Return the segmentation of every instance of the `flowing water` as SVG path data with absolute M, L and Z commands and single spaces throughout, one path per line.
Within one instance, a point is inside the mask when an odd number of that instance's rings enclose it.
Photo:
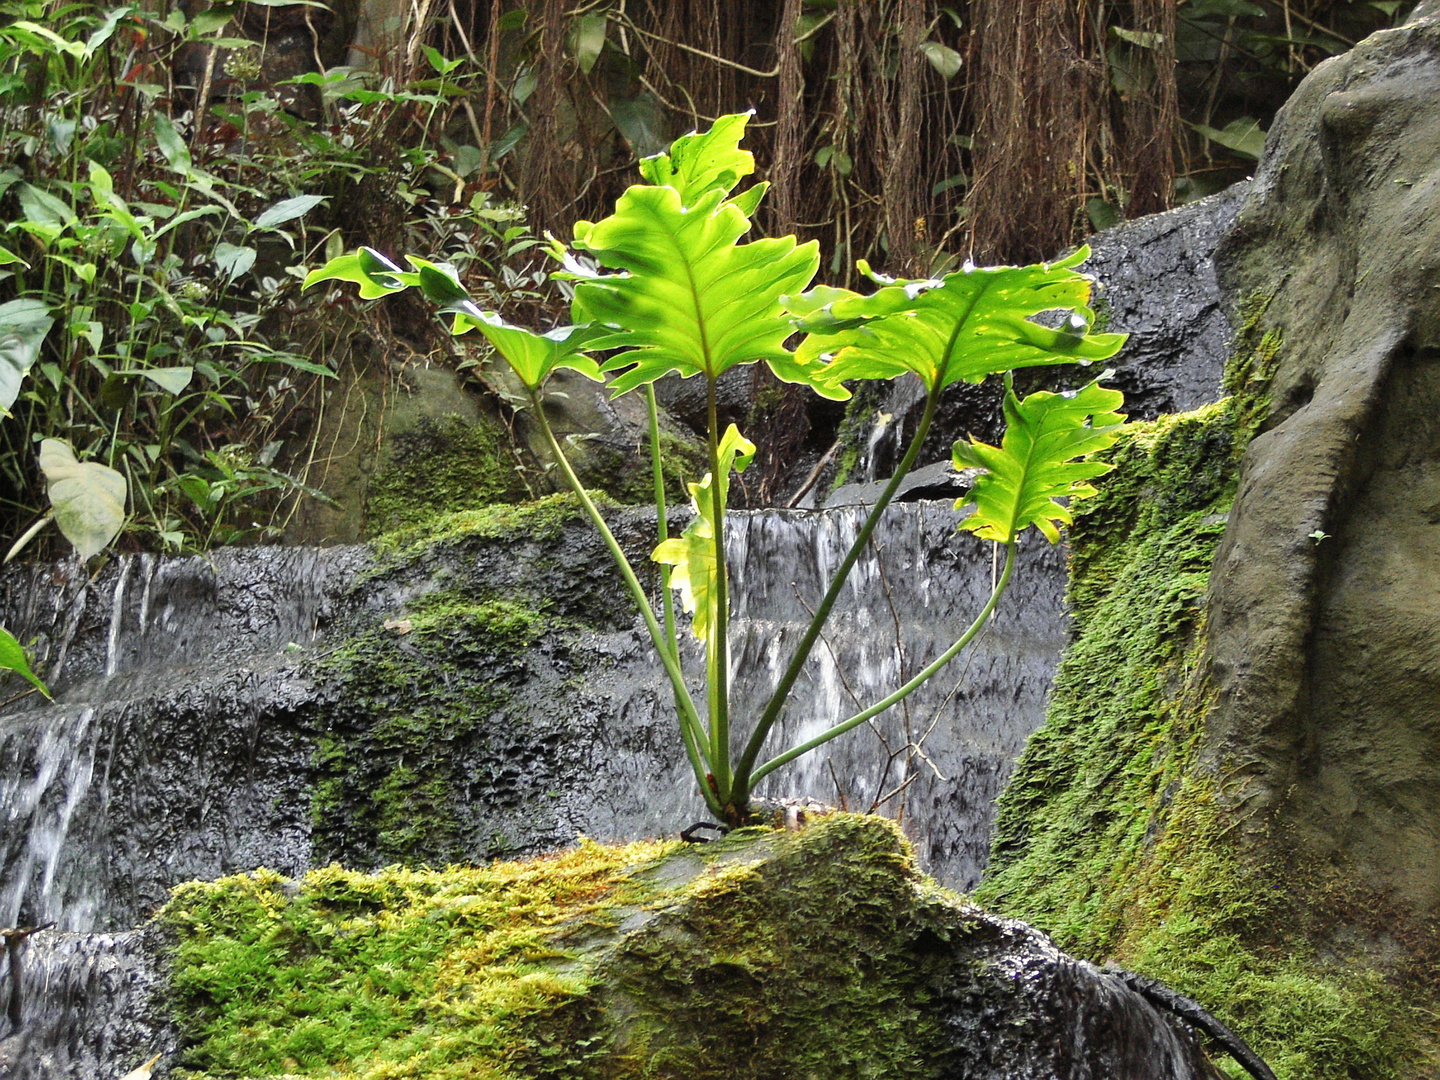
M 1063 553 L 1033 535 L 1022 540 L 1018 564 L 1005 598 L 985 632 L 939 675 L 869 726 L 857 729 L 777 772 L 762 795 L 806 797 L 856 810 L 877 810 L 902 819 L 930 873 L 963 890 L 976 885 L 987 858 L 994 802 L 1028 736 L 1043 719 L 1046 695 L 1065 636 Z M 904 504 L 889 513 L 853 571 L 840 601 L 792 694 L 792 704 L 769 745 L 778 751 L 803 742 L 892 692 L 946 650 L 984 606 L 999 568 L 993 546 L 956 531 L 954 511 L 947 502 Z M 824 590 L 864 520 L 860 507 L 818 513 L 776 512 L 736 515 L 728 534 L 734 574 L 736 714 L 743 719 L 761 712 Z
M 58 703 L 31 695 L 9 705 L 0 719 L 0 927 L 53 924 L 15 951 L 23 975 L 22 1026 L 0 1017 L 0 1078 L 118 1075 L 174 1037 L 148 1024 L 148 994 L 158 978 L 139 926 L 176 882 L 265 866 L 296 876 L 310 867 L 315 704 L 324 693 L 305 667 L 339 614 L 364 611 L 378 619 L 450 578 L 443 566 L 405 582 L 363 576 L 376 560 L 367 548 L 226 550 L 205 558 L 120 557 L 92 582 L 73 563 L 13 572 L 3 580 L 2 622 L 34 645 Z M 901 819 L 931 872 L 960 888 L 974 884 L 984 867 L 993 803 L 1026 737 L 1042 721 L 1045 695 L 1064 636 L 1063 554 L 1031 540 L 1002 609 L 966 656 L 901 706 L 776 775 L 761 793 L 883 811 Z M 671 832 L 703 815 L 668 716 L 668 690 L 634 628 L 584 634 L 570 645 L 589 665 L 582 685 L 538 673 L 522 706 L 552 723 L 533 768 L 557 761 L 544 807 L 519 806 L 495 828 L 522 817 L 533 831 L 516 833 L 522 851 L 586 835 L 620 837 Z M 852 576 L 824 639 L 812 655 L 770 749 L 794 745 L 889 692 L 948 646 L 982 607 L 997 569 L 989 546 L 957 532 L 948 503 L 894 506 Z M 862 522 L 860 509 L 736 514 L 729 525 L 734 620 L 732 667 L 737 725 L 758 714 L 823 588 Z M 526 576 L 533 553 L 500 545 L 489 553 L 497 591 Z

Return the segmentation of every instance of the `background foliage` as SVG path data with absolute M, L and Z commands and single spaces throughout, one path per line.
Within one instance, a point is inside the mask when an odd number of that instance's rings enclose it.
M 756 162 L 773 191 L 756 225 L 765 233 L 819 241 L 826 278 L 854 286 L 857 258 L 889 273 L 932 274 L 964 257 L 1021 262 L 1052 256 L 1093 229 L 1211 192 L 1249 172 L 1273 113 L 1308 69 L 1373 30 L 1403 19 L 1412 3 L 1350 0 L 1024 0 L 1003 4 L 925 0 L 425 0 L 334 0 L 323 8 L 258 0 L 201 11 L 156 0 L 122 6 L 6 0 L 0 7 L 0 331 L 0 391 L 14 390 L 13 416 L 0 425 L 0 523 L 7 538 L 22 536 L 49 508 L 36 450 L 49 437 L 126 476 L 129 518 L 122 546 L 175 549 L 274 536 L 325 465 L 313 439 L 335 371 L 354 361 L 354 341 L 387 342 L 359 362 L 393 366 L 409 355 L 437 356 L 471 371 L 503 412 L 507 388 L 490 377 L 483 355 L 455 351 L 419 311 L 371 312 L 337 295 L 300 299 L 302 268 L 364 241 L 388 252 L 426 250 L 455 264 L 470 292 L 533 322 L 559 310 L 566 297 L 546 282 L 530 234 L 599 214 L 634 178 L 635 161 L 722 114 L 750 105 Z M 765 448 L 745 484 L 747 502 L 770 503 L 802 444 L 832 435 L 840 411 L 805 399 L 764 372 L 754 378 L 748 426 Z

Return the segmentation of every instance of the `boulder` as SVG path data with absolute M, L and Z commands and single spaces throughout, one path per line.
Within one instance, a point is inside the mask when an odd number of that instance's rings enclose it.
M 871 1076 L 962 1080 L 1221 1080 L 1189 1025 L 1122 977 L 1066 956 L 1041 934 L 1019 923 L 987 914 L 918 876 L 908 847 L 890 822 L 839 813 L 791 831 L 751 827 L 714 844 L 653 843 L 611 849 L 592 844 L 548 859 L 476 870 L 384 871 L 371 877 L 329 868 L 295 883 L 264 873 L 183 887 L 160 918 L 176 937 L 172 991 L 186 1045 L 178 1058 L 194 1075 L 327 1075 L 335 1065 L 364 1076 L 505 1076 L 520 1078 L 653 1078 L 789 1080 Z
M 1341 865 L 1426 920 L 1440 915 L 1440 604 L 1440 341 L 1440 57 L 1440 15 L 1376 34 L 1313 71 L 1278 117 L 1254 183 L 1220 252 L 1221 278 L 1241 315 L 1276 346 L 1268 418 L 1245 454 L 1236 501 L 1217 557 L 1208 600 L 1210 676 L 1219 696 L 1206 739 L 1237 779 L 1230 798 L 1249 807 L 1253 829 L 1282 828 L 1308 858 Z

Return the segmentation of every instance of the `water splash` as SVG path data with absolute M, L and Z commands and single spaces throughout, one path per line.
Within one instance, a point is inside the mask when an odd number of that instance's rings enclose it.
M 0 1015 L 0 1080 L 106 1080 L 117 1077 L 156 1053 L 174 1054 L 179 1040 L 163 1004 L 163 975 L 154 959 L 162 953 L 158 932 L 154 930 L 90 934 L 44 932 L 33 935 L 18 954 L 25 989 L 18 1028 Z M 9 960 L 0 961 L 0 986 L 10 990 Z

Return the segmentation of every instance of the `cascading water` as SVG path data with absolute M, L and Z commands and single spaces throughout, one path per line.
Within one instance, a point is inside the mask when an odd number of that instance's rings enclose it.
M 0 1078 L 118 1075 L 172 1039 L 153 1024 L 117 1025 L 117 1015 L 146 1017 L 145 997 L 157 978 L 137 926 L 178 881 L 268 866 L 290 876 L 305 872 L 315 857 L 311 800 L 327 690 L 313 668 L 344 628 L 401 616 L 418 598 L 464 579 L 480 594 L 551 590 L 535 569 L 560 549 L 567 567 L 605 565 L 589 529 L 578 523 L 553 542 L 495 541 L 391 573 L 369 548 L 227 550 L 204 558 L 119 557 L 92 582 L 75 565 L 15 571 L 4 579 L 3 624 L 34 645 L 58 703 L 30 695 L 0 714 L 0 926 L 57 924 L 24 944 L 22 1026 L 0 1019 Z M 1044 697 L 1064 636 L 1062 555 L 1037 540 L 1025 544 L 1011 591 L 986 634 L 948 672 L 867 729 L 854 731 L 777 775 L 763 792 L 899 813 L 932 872 L 954 886 L 973 885 L 985 863 L 992 803 L 1026 737 L 1043 719 Z M 567 841 L 580 833 L 604 838 L 673 832 L 703 815 L 671 721 L 669 691 L 633 625 L 618 617 L 613 626 L 548 637 L 529 650 L 526 682 L 496 722 L 533 740 L 520 771 L 534 775 L 535 796 L 481 815 L 477 835 L 506 832 L 519 852 Z M 948 503 L 894 506 L 856 568 L 823 642 L 815 648 L 769 751 L 793 744 L 884 695 L 946 647 L 982 608 L 995 570 L 989 546 L 957 532 Z M 728 526 L 733 570 L 735 715 L 756 716 L 864 515 L 858 507 L 827 511 L 736 514 Z M 643 558 L 650 531 L 636 515 L 631 544 Z M 618 613 L 624 598 L 607 574 L 602 585 Z
M 776 773 L 762 795 L 808 798 L 898 816 L 916 842 L 926 868 L 947 883 L 965 890 L 977 884 L 987 856 L 994 802 L 1030 732 L 1043 721 L 1045 698 L 1065 636 L 1063 554 L 1034 535 L 1024 538 L 1011 586 L 986 632 L 936 678 L 866 728 L 856 729 Z M 955 531 L 956 514 L 948 502 L 899 505 L 888 513 L 859 562 L 792 695 L 792 702 L 767 748 L 771 754 L 805 741 L 895 690 L 947 648 L 983 607 L 999 568 L 992 545 Z M 761 712 L 825 588 L 864 521 L 863 507 L 845 507 L 821 513 L 767 512 L 732 516 L 728 537 L 734 576 L 733 666 L 737 725 Z

